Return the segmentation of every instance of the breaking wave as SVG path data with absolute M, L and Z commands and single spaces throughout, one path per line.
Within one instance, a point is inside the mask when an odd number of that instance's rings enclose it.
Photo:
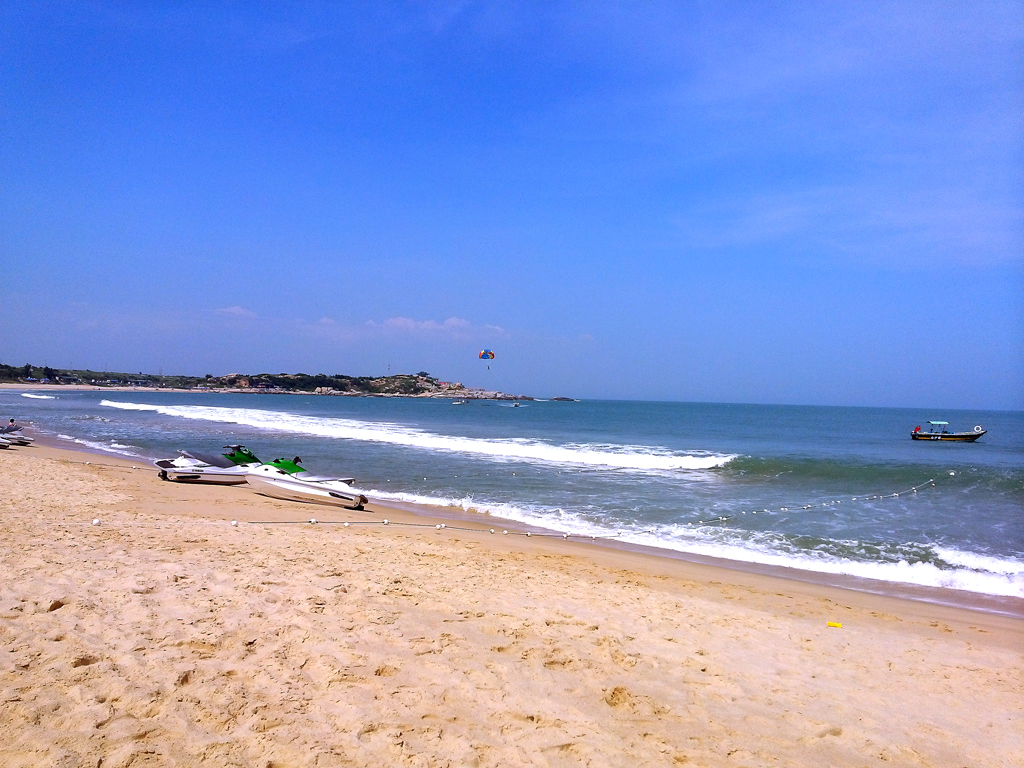
M 704 470 L 723 466 L 736 457 L 731 455 L 702 452 L 677 452 L 657 447 L 590 443 L 554 444 L 532 439 L 486 439 L 439 434 L 391 423 L 308 416 L 266 410 L 202 406 L 166 406 L 102 400 L 100 405 L 124 410 L 147 411 L 173 417 L 243 425 L 260 429 L 403 446 L 420 449 L 470 454 L 498 461 L 507 460 L 645 471 Z
M 104 443 L 77 438 L 66 434 L 57 434 L 58 438 L 79 444 L 95 450 L 136 458 L 144 458 L 142 454 L 138 453 L 139 448 L 135 446 L 123 444 L 112 440 L 108 443 Z

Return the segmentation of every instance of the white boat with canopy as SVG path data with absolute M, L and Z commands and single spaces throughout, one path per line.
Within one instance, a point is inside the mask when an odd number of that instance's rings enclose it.
M 911 435 L 912 439 L 917 440 L 968 442 L 974 442 L 988 432 L 980 425 L 974 427 L 972 432 L 948 432 L 949 421 L 927 421 L 929 425 L 928 430 L 922 430 L 921 426 L 916 426 Z

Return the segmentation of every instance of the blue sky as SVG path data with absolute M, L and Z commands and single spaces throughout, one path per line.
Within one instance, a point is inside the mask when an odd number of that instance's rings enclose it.
M 0 362 L 217 375 L 237 371 L 373 374 L 426 370 L 443 378 L 538 395 L 743 402 L 1024 409 L 1024 12 L 1020 3 L 481 3 L 154 3 L 13 1 L 0 6 L 0 273 L 7 299 L 0 329 Z M 490 374 L 475 356 L 486 345 L 498 353 Z

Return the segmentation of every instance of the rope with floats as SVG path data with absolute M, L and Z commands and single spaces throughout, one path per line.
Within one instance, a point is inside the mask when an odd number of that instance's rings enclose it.
M 249 525 L 266 526 L 289 525 L 336 525 L 345 528 L 360 526 L 390 526 L 426 529 L 430 528 L 440 531 L 457 531 L 496 534 L 496 528 L 480 528 L 460 526 L 451 526 L 445 523 L 420 523 L 392 521 L 388 519 L 376 520 L 350 520 L 346 521 L 320 520 L 314 517 L 306 520 L 246 521 Z M 524 531 L 501 529 L 502 535 L 559 539 L 565 540 L 574 539 L 583 541 L 616 540 L 621 538 L 622 531 L 604 535 L 574 533 L 570 532 Z M 902 491 L 885 494 L 874 494 L 851 497 L 849 501 L 867 501 L 901 497 L 906 494 L 914 494 L 924 487 L 936 487 L 936 478 L 931 479 Z M 800 511 L 831 507 L 841 503 L 847 499 L 838 499 L 815 504 L 795 505 L 779 507 L 778 511 Z M 686 525 L 699 525 L 720 524 L 747 514 L 746 510 L 727 516 L 718 516 Z M 629 532 L 635 534 L 655 534 L 654 529 Z M 750 514 L 771 513 L 770 509 L 750 510 Z M 97 518 L 91 521 L 92 526 L 101 526 L 101 520 Z M 231 527 L 238 527 L 240 521 L 230 520 Z M 950 471 L 948 476 L 954 476 L 956 472 Z
M 301 521 L 255 521 L 251 524 L 264 525 L 295 524 L 332 524 L 347 527 L 360 525 L 369 526 L 377 525 L 384 526 L 392 525 L 415 528 L 433 528 L 437 530 L 449 530 L 496 534 L 495 528 L 486 529 L 452 526 L 443 523 L 437 524 L 398 522 L 386 520 L 342 521 L 320 521 L 315 518 Z M 595 541 L 621 539 L 622 532 L 604 535 L 572 533 L 521 531 L 502 529 L 502 535 Z M 900 497 L 906 494 L 916 494 L 921 488 L 936 487 L 936 478 L 931 478 L 924 482 L 901 491 L 884 494 L 873 494 L 851 497 L 848 501 L 869 501 Z M 779 507 L 778 511 L 802 511 L 820 508 L 828 508 L 842 503 L 847 499 L 835 499 L 817 504 L 792 505 Z M 719 516 L 685 524 L 690 526 L 714 524 L 721 524 L 747 514 L 745 510 L 726 516 Z M 653 534 L 657 532 L 653 529 L 629 532 L 635 534 Z M 750 510 L 750 514 L 769 513 L 774 510 L 763 509 L 761 510 Z M 237 526 L 237 521 L 232 521 L 233 526 Z M 952 476 L 956 473 L 951 471 L 948 475 Z
M 921 488 L 936 487 L 936 478 L 932 478 L 924 482 L 901 491 L 885 494 L 878 494 L 854 496 L 847 501 L 865 501 L 880 500 L 900 497 L 906 494 L 916 494 Z M 836 499 L 816 504 L 812 504 L 780 506 L 776 511 L 765 508 L 758 510 L 750 510 L 750 514 L 765 514 L 774 511 L 786 512 L 793 511 L 802 511 L 814 509 L 832 507 L 843 503 L 846 499 Z M 697 521 L 696 525 L 701 525 L 726 522 L 735 519 L 739 516 L 748 514 L 745 509 L 736 513 L 724 516 L 716 516 Z M 956 472 L 950 471 L 948 476 L 954 476 Z M 688 523 L 689 526 L 696 523 Z
M 783 512 L 804 511 L 834 507 L 845 502 L 876 501 L 901 497 L 907 494 L 915 494 L 923 488 L 936 487 L 937 478 L 931 478 L 921 483 L 898 492 L 879 494 L 870 494 L 830 500 L 815 504 L 790 504 L 773 509 L 768 508 L 743 510 L 727 515 L 719 515 L 681 524 L 688 526 L 721 525 L 746 515 L 769 514 L 774 511 Z M 311 518 L 307 520 L 277 521 L 247 521 L 254 525 L 289 525 L 314 524 L 339 525 L 343 527 L 380 525 L 416 528 L 433 528 L 437 530 L 448 530 L 496 534 L 496 528 L 486 529 L 425 523 L 394 522 L 389 520 L 327 521 Z M 501 529 L 501 535 L 598 541 L 597 540 L 619 540 L 623 534 L 619 530 L 613 534 L 585 534 L 569 532 L 523 531 Z M 132 466 L 94 462 L 75 462 L 88 465 L 124 469 L 152 471 L 149 467 Z M 655 529 L 630 531 L 634 534 L 655 534 Z M 97 518 L 90 522 L 93 526 L 101 524 Z M 239 522 L 233 519 L 230 526 L 237 527 Z M 955 471 L 949 471 L 949 476 L 955 476 Z
M 312 518 L 307 520 L 241 521 L 248 525 L 259 526 L 312 525 L 334 525 L 346 528 L 361 526 L 387 526 L 434 529 L 438 531 L 462 531 L 466 532 L 495 534 L 500 533 L 498 529 L 477 528 L 460 526 L 453 526 L 445 524 L 400 522 L 387 519 L 377 520 L 328 521 Z M 618 532 L 607 536 L 583 534 L 536 531 L 524 531 L 501 529 L 501 535 L 561 539 L 566 540 L 571 538 L 587 540 L 607 539 L 612 540 L 622 535 Z M 100 526 L 104 524 L 100 517 L 87 522 L 77 522 L 65 521 L 55 524 L 61 527 L 70 527 L 87 525 Z M 218 524 L 213 520 L 195 520 L 191 522 L 200 522 L 210 524 Z M 230 527 L 240 526 L 240 520 L 230 520 Z M 163 527 L 170 524 L 162 522 L 151 524 L 156 527 Z M 133 527 L 139 527 L 138 521 L 129 524 Z M 640 533 L 654 533 L 654 530 Z
M 301 525 L 305 524 L 320 525 L 339 525 L 343 527 L 362 526 L 392 526 L 418 528 L 432 528 L 439 531 L 443 530 L 464 531 L 468 532 L 496 534 L 498 530 L 494 528 L 479 528 L 456 526 L 445 524 L 398 522 L 389 520 L 327 521 L 312 518 L 308 520 L 284 521 L 247 521 L 252 525 Z M 501 529 L 501 535 L 549 538 L 613 539 L 622 535 L 618 532 L 612 536 L 601 536 L 586 534 L 528 531 L 520 531 L 505 529 Z M 239 521 L 231 521 L 231 526 L 237 526 Z

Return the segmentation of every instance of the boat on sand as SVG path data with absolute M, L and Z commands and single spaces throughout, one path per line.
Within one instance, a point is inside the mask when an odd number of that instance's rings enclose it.
M 246 482 L 245 477 L 252 467 L 258 466 L 263 463 L 243 445 L 230 445 L 225 447 L 226 452 L 220 455 L 216 455 L 184 450 L 179 450 L 179 456 L 173 459 L 163 459 L 155 461 L 161 479 L 179 482 L 231 485 L 240 485 Z
M 20 425 L 14 424 L 12 419 L 12 423 L 0 428 L 0 437 L 10 445 L 15 445 L 26 446 L 30 445 L 34 442 L 34 438 L 28 437 L 21 433 L 22 428 Z
M 336 478 L 313 475 L 297 464 L 301 461 L 297 458 L 293 460 L 281 459 L 249 469 L 244 481 L 256 492 L 270 497 L 300 502 L 332 505 L 361 510 L 368 501 L 366 497 L 352 488 L 353 478 Z

